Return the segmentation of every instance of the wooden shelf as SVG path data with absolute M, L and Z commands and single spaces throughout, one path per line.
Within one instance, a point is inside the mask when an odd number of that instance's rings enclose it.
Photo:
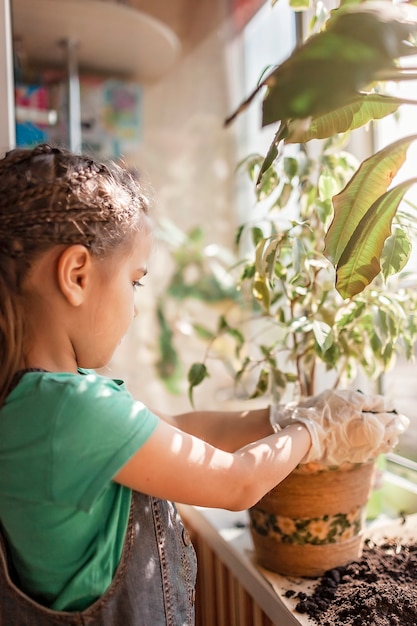
M 93 70 L 128 75 L 144 82 L 152 82 L 162 77 L 178 60 L 181 46 L 177 37 L 166 25 L 154 18 L 130 6 L 106 0 L 12 0 L 12 26 L 14 38 L 19 37 L 28 57 L 32 62 L 51 65 L 62 65 L 65 61 L 65 51 L 59 43 L 65 40 L 77 42 L 77 56 L 80 67 Z

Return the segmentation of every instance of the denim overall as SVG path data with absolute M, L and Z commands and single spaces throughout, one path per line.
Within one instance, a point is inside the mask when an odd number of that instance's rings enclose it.
M 121 559 L 112 583 L 103 596 L 82 612 L 67 612 L 53 611 L 40 605 L 20 591 L 13 581 L 13 573 L 8 562 L 4 539 L 0 535 L 0 626 L 194 626 L 195 579 L 197 566 L 195 553 L 188 532 L 183 526 L 174 504 L 133 491 L 131 510 Z

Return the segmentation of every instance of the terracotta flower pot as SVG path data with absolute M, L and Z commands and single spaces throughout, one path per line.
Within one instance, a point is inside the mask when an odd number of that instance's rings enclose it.
M 317 577 L 329 569 L 343 565 L 360 557 L 362 550 L 362 531 L 365 519 L 365 510 L 372 485 L 374 470 L 374 462 L 349 467 L 345 469 L 338 468 L 307 473 L 302 467 L 294 471 L 283 481 L 260 500 L 249 512 L 256 559 L 263 567 L 287 576 Z

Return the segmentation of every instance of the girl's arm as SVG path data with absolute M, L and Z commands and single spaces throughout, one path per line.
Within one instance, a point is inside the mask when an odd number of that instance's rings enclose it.
M 307 428 L 301 424 L 293 424 L 277 434 L 273 434 L 244 446 L 232 453 L 216 448 L 202 440 L 161 421 L 153 434 L 148 440 L 114 477 L 115 481 L 128 487 L 160 498 L 188 504 L 237 510 L 246 509 L 253 505 L 267 492 L 286 477 L 297 465 L 310 448 L 311 440 Z
M 170 418 L 164 416 L 163 419 L 172 425 L 185 432 L 193 435 L 220 449 L 231 452 L 235 451 L 249 443 L 270 435 L 273 431 L 269 421 L 269 407 L 261 409 L 240 411 L 197 411 L 184 413 Z

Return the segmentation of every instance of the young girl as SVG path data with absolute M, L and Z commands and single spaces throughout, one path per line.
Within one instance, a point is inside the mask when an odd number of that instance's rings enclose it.
M 276 434 L 270 424 L 268 409 L 242 413 L 192 412 L 168 420 L 156 415 L 129 394 L 122 382 L 97 375 L 93 370 L 107 364 L 136 315 L 135 294 L 145 276 L 152 239 L 147 200 L 140 186 L 125 170 L 43 144 L 33 149 L 13 149 L 0 162 L 0 517 L 2 536 L 0 566 L 0 625 L 5 626 L 99 625 L 174 626 L 194 624 L 195 555 L 171 501 L 236 510 L 248 508 L 291 472 L 310 449 L 314 425 L 292 424 Z

